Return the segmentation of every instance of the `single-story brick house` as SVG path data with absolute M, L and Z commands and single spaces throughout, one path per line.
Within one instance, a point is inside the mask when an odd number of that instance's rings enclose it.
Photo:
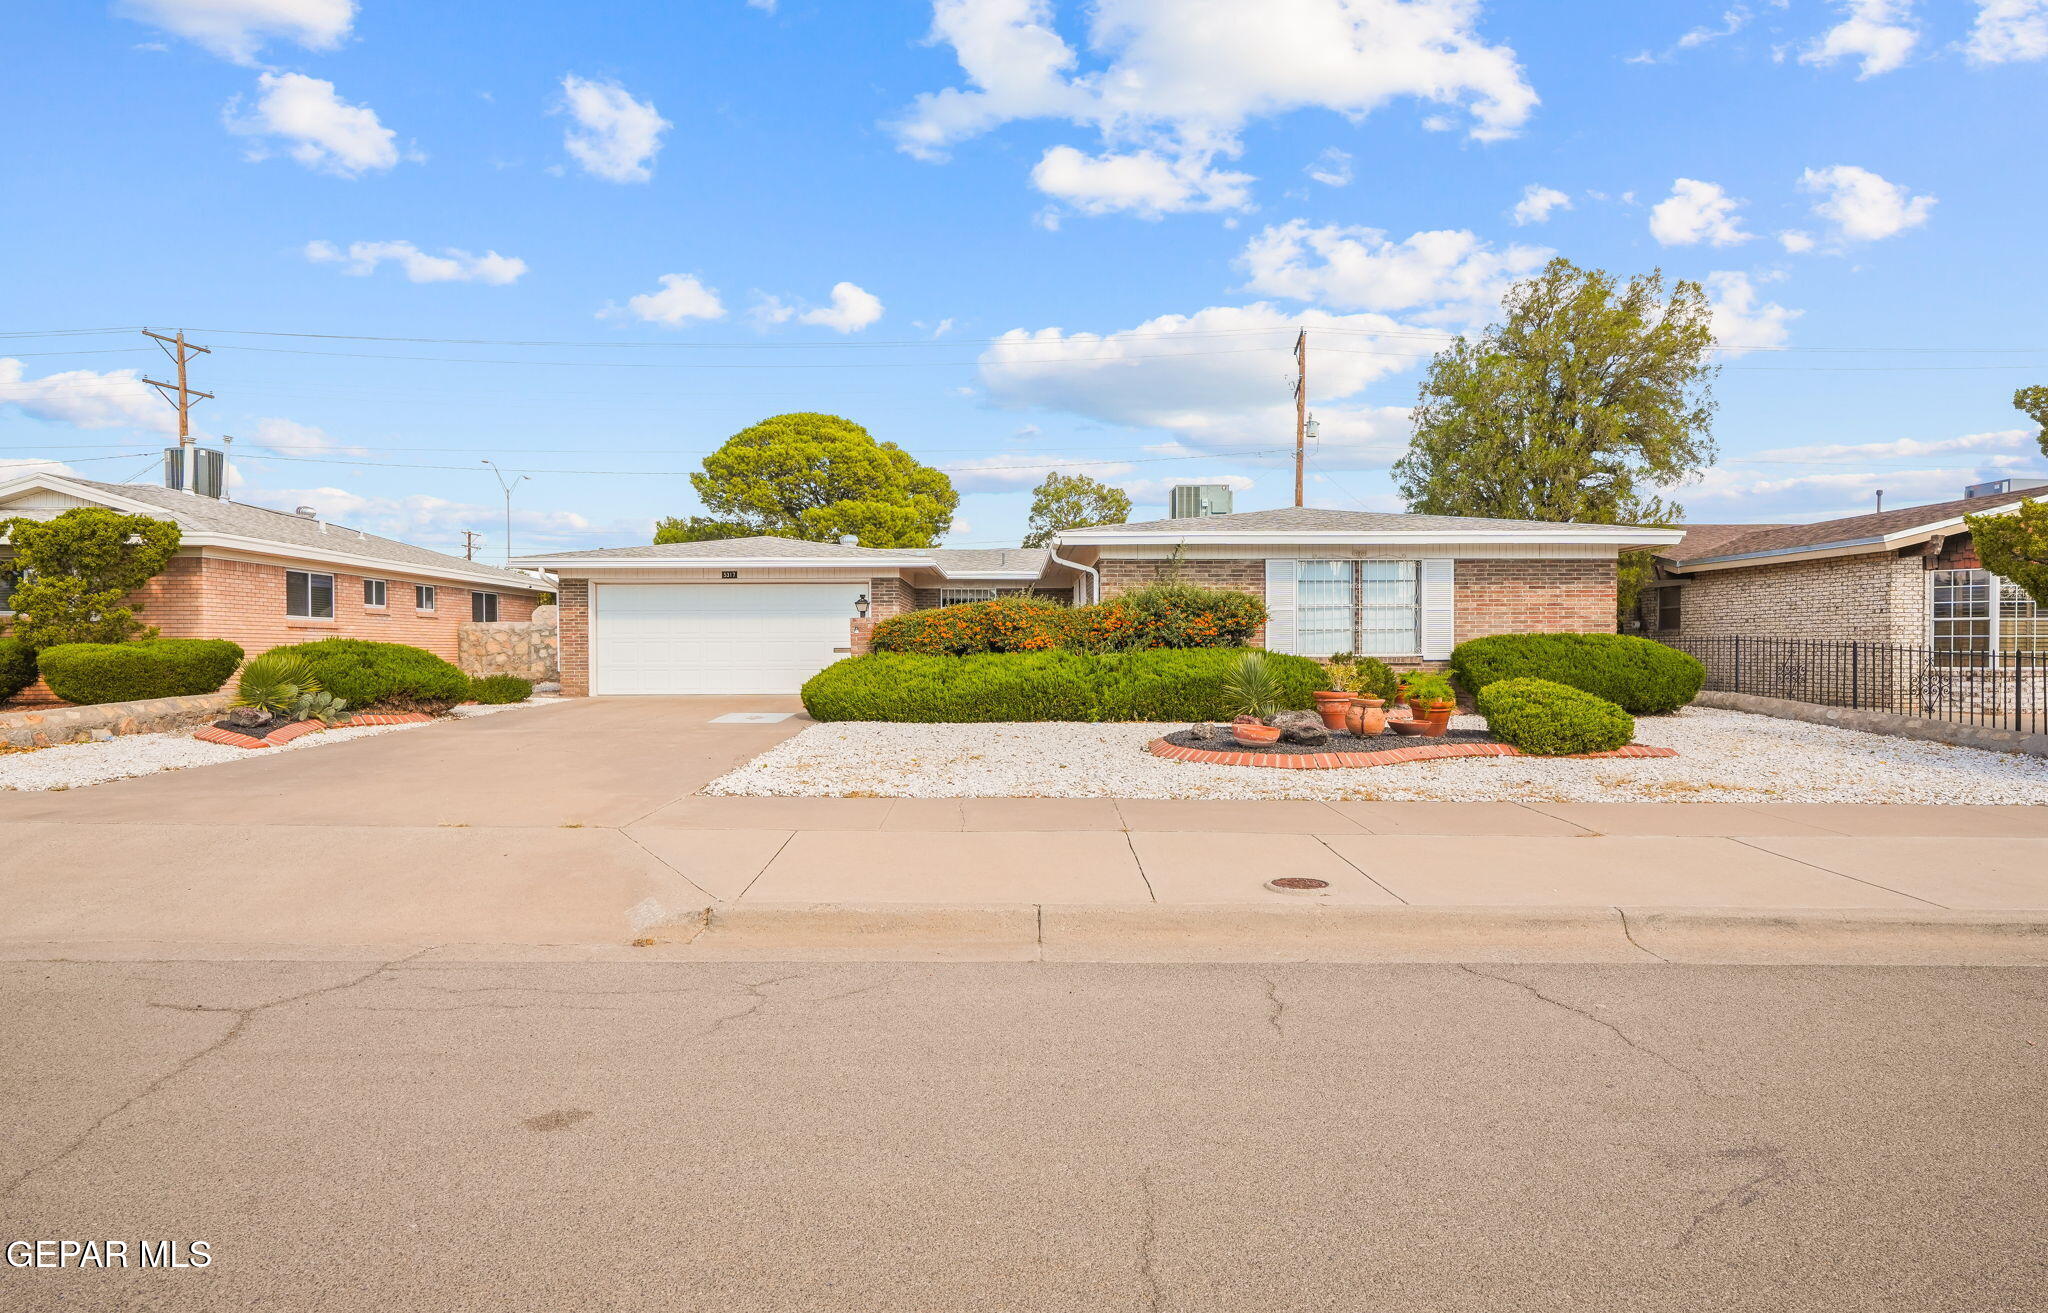
M 2048 495 L 2048 484 L 2016 483 L 1985 495 L 1800 525 L 1687 525 L 1684 539 L 1656 550 L 1656 577 L 1643 593 L 1636 623 L 1645 636 L 1667 640 L 1743 637 L 1847 640 L 1983 654 L 2005 651 L 2048 652 L 2048 616 L 2018 587 L 1981 568 L 1964 516 L 2012 511 L 2027 497 Z
M 1440 664 L 1459 640 L 1496 633 L 1551 631 L 1613 632 L 1618 552 L 1675 543 L 1676 530 L 1294 508 L 1066 530 L 1048 550 L 885 549 L 760 537 L 531 556 L 515 563 L 559 576 L 562 683 L 565 693 L 788 693 L 834 659 L 861 650 L 873 621 L 906 611 L 1030 590 L 1083 604 L 1167 577 L 1261 595 L 1271 612 L 1263 642 L 1274 650 L 1320 656 L 1351 649 L 1406 666 Z
M 18 517 L 48 519 L 75 507 L 94 506 L 176 522 L 182 545 L 166 569 L 133 597 L 141 619 L 169 637 L 220 638 L 237 642 L 252 656 L 272 647 L 330 637 L 364 638 L 413 644 L 455 661 L 458 627 L 472 621 L 527 621 L 548 584 L 532 575 L 478 563 L 321 520 L 309 508 L 296 515 L 158 486 L 108 483 L 38 472 L 0 485 L 0 520 Z M 0 631 L 8 618 L 11 549 L 0 544 Z

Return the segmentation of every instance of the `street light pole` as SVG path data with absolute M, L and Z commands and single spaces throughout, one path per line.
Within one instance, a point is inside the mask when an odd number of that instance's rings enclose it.
M 512 493 L 517 484 L 529 480 L 530 476 L 524 475 L 508 480 L 504 472 L 497 467 L 493 461 L 485 457 L 481 463 L 491 468 L 500 483 L 504 498 L 505 510 L 505 564 L 509 569 L 512 552 L 512 518 L 511 505 Z

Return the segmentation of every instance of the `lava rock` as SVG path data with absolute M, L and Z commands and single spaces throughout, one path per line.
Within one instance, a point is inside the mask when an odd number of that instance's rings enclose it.
M 1318 713 L 1309 711 L 1287 711 L 1274 716 L 1271 722 L 1273 726 L 1282 730 L 1282 740 L 1312 746 L 1328 743 L 1330 733 Z

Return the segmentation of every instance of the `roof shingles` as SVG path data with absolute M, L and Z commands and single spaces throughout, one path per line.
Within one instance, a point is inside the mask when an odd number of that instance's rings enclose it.
M 2027 489 L 1803 524 L 1781 525 L 1690 525 L 1684 541 L 1657 552 L 1682 568 L 1692 562 L 1756 555 L 1765 556 L 1876 540 L 2012 505 L 2028 495 Z M 1740 530 L 1737 534 L 1717 531 Z

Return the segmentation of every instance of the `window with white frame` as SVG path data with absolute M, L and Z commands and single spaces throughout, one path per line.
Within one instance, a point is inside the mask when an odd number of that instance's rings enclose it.
M 1374 656 L 1409 657 L 1420 653 L 1419 614 L 1419 563 L 1412 560 L 1304 560 L 1299 563 L 1296 594 L 1297 649 L 1304 654 L 1324 656 L 1345 651 Z
M 478 623 L 496 622 L 499 617 L 499 594 L 485 592 L 472 592 L 472 621 Z
M 330 619 L 334 617 L 334 578 L 332 574 L 298 571 L 286 571 L 287 596 L 286 609 L 288 617 Z
M 943 607 L 961 604 L 994 600 L 998 591 L 992 587 L 942 587 L 939 591 L 939 605 Z
M 1953 569 L 1933 571 L 1931 583 L 1931 637 L 1934 650 L 1961 659 L 1989 659 L 1991 654 L 2009 652 L 2048 653 L 2048 615 L 2017 585 L 1981 569 Z
M 380 579 L 367 579 L 362 580 L 363 586 L 363 605 L 368 608 L 386 608 L 388 594 L 387 581 Z
M 21 573 L 11 569 L 0 568 L 0 613 L 11 613 L 11 597 L 21 578 Z
M 436 610 L 437 599 L 435 586 L 423 585 L 415 585 L 415 610 L 421 612 L 432 612 Z

